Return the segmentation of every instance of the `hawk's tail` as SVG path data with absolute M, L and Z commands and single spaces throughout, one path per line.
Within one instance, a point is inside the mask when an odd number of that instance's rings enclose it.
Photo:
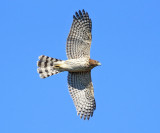
M 55 70 L 53 66 L 54 66 L 54 63 L 58 61 L 63 61 L 55 58 L 53 58 L 46 56 L 42 55 L 40 56 L 39 57 L 39 61 L 37 63 L 38 68 L 37 71 L 40 75 L 41 78 L 45 78 L 51 76 L 55 74 L 57 74 L 63 71 L 59 70 Z

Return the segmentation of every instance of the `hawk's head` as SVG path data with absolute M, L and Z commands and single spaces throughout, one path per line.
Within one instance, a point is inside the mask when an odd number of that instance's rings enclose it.
M 93 67 L 100 66 L 102 64 L 100 62 L 95 60 L 89 59 L 89 64 Z

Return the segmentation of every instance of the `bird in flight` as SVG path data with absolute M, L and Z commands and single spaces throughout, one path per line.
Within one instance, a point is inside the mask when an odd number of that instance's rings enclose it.
M 92 36 L 91 32 L 92 28 L 92 22 L 90 18 L 89 17 L 88 13 L 83 10 L 81 12 L 80 9 L 78 13 L 77 11 L 73 16 L 73 20 L 71 28 L 67 39 L 66 50 L 68 60 L 62 60 L 50 57 L 43 55 L 39 56 L 39 60 L 37 63 L 38 68 L 37 70 L 40 75 L 41 78 L 45 78 L 59 73 L 61 72 L 68 71 L 68 86 L 70 94 L 72 98 L 77 111 L 77 115 L 80 115 L 80 118 L 86 119 L 86 117 L 89 121 L 89 118 L 93 116 L 93 113 L 96 108 L 96 104 L 94 96 L 94 91 L 92 82 L 91 77 L 91 69 L 92 69 L 97 66 L 101 65 L 100 62 L 96 61 L 97 60 L 90 59 L 90 51 Z

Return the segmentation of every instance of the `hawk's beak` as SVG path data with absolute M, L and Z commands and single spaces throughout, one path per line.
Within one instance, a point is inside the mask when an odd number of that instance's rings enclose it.
M 99 66 L 101 66 L 101 63 L 99 62 L 96 64 Z

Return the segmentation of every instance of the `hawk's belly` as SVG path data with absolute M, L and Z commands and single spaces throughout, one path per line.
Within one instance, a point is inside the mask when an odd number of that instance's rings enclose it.
M 71 59 L 69 60 L 57 62 L 56 66 L 58 70 L 59 69 L 65 71 L 73 72 L 77 72 L 88 71 L 92 69 L 90 65 L 89 64 L 89 60 L 87 59 Z
M 86 67 L 79 65 L 81 66 L 74 66 L 66 68 L 65 67 L 65 71 L 74 72 L 79 72 L 86 71 L 90 71 L 92 69 L 90 67 Z
M 63 67 L 67 70 L 66 71 L 72 72 L 76 72 L 87 71 L 91 70 L 91 69 L 89 65 L 89 61 L 86 59 L 69 59 L 71 60 L 66 60 L 64 64 L 65 64 L 65 67 Z

